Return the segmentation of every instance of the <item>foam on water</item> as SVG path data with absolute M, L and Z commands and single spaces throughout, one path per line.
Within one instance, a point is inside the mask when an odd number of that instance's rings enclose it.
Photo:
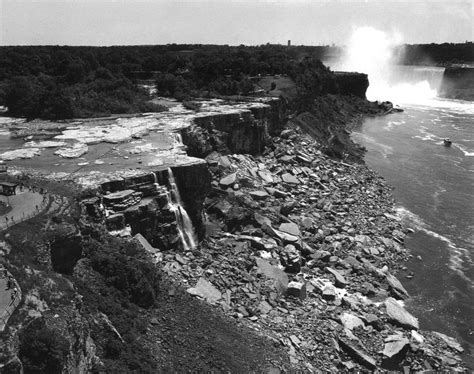
M 474 286 L 474 282 L 467 277 L 464 272 L 464 268 L 466 264 L 471 266 L 474 264 L 469 251 L 467 249 L 459 247 L 449 238 L 436 232 L 431 230 L 430 226 L 417 215 L 404 207 L 398 205 L 395 209 L 397 217 L 405 224 L 410 226 L 415 229 L 435 238 L 445 243 L 449 250 L 449 259 L 450 265 L 448 266 L 473 287 Z

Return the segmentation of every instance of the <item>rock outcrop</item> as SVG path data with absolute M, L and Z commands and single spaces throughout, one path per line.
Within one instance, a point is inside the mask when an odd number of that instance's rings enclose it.
M 335 71 L 334 76 L 338 90 L 341 95 L 353 95 L 363 99 L 367 98 L 366 97 L 366 91 L 369 85 L 368 75 L 363 73 L 351 72 Z
M 203 237 L 204 231 L 202 219 L 203 202 L 211 187 L 209 171 L 205 162 L 199 162 L 191 164 L 185 164 L 140 175 L 109 181 L 101 184 L 97 196 L 92 198 L 87 198 L 82 201 L 84 211 L 94 218 L 104 222 L 108 230 L 116 235 L 132 235 L 141 234 L 155 247 L 160 249 L 181 248 L 195 245 L 193 237 L 195 232 L 199 239 Z
M 449 98 L 474 101 L 474 66 L 451 66 L 446 68 L 444 72 L 440 90 L 440 96 Z
M 270 140 L 270 134 L 281 129 L 286 120 L 285 100 L 275 98 L 266 100 L 259 105 L 250 105 L 246 108 L 235 110 L 225 113 L 208 114 L 196 117 L 193 121 L 194 125 L 181 130 L 183 142 L 187 147 L 188 156 L 205 157 L 213 151 L 217 151 L 221 153 L 239 153 L 256 154 L 261 153 Z

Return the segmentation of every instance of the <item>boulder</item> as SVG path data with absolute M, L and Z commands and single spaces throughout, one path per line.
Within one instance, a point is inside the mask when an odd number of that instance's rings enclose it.
M 280 258 L 282 263 L 285 267 L 285 271 L 291 273 L 299 273 L 301 269 L 302 261 L 299 251 L 292 245 L 288 243 L 280 254 Z
M 272 176 L 269 172 L 260 170 L 257 173 L 260 178 L 261 178 L 264 183 L 269 184 L 273 183 L 274 181 L 273 177 Z
M 397 334 L 389 336 L 385 339 L 385 344 L 383 352 L 383 355 L 389 358 L 391 358 L 397 355 L 403 351 L 409 344 L 409 340 L 401 335 L 400 334 Z
M 385 302 L 387 313 L 389 320 L 398 325 L 402 327 L 418 330 L 419 326 L 418 319 L 413 316 L 394 299 L 389 297 Z
M 354 343 L 345 340 L 339 337 L 339 343 L 343 350 L 356 361 L 370 369 L 375 369 L 377 365 L 376 364 L 376 360 L 363 351 L 362 349 L 357 347 Z
M 331 301 L 335 300 L 336 296 L 336 289 L 333 285 L 327 284 L 326 284 L 322 290 L 322 297 L 326 300 Z
M 298 225 L 294 223 L 284 223 L 279 226 L 279 230 L 286 233 L 290 234 L 294 236 L 300 236 L 301 234 Z
M 222 294 L 208 281 L 204 278 L 200 277 L 195 287 L 187 289 L 187 292 L 193 295 L 198 296 L 203 298 L 210 303 L 214 303 L 218 301 L 222 298 Z
M 219 181 L 219 183 L 222 187 L 226 188 L 231 187 L 236 183 L 237 179 L 237 173 L 233 173 L 226 176 Z
M 269 196 L 270 195 L 266 192 L 261 190 L 256 190 L 258 191 L 250 191 L 249 194 L 254 200 L 264 200 L 268 198 Z
M 432 332 L 433 334 L 441 339 L 451 348 L 456 350 L 460 353 L 462 353 L 464 352 L 464 348 L 453 338 L 441 333 L 437 332 Z
M 287 295 L 295 297 L 300 299 L 303 300 L 306 298 L 306 284 L 303 282 L 291 281 L 293 282 L 289 282 L 287 290 Z
M 342 274 L 341 274 L 336 270 L 332 268 L 328 267 L 324 268 L 333 275 L 334 275 L 335 279 L 335 285 L 338 287 L 344 288 L 347 284 L 346 280 L 345 279 Z
M 391 289 L 395 296 L 396 296 L 403 299 L 407 298 L 409 296 L 408 293 L 399 280 L 394 276 L 388 273 L 386 276 L 386 279 Z
M 295 176 L 289 173 L 284 173 L 286 174 L 283 174 L 281 178 L 282 178 L 283 182 L 291 184 L 298 184 L 301 182 Z
M 267 261 L 263 259 L 256 257 L 256 261 L 258 270 L 267 277 L 275 281 L 275 286 L 278 291 L 282 293 L 286 292 L 289 283 L 288 276 L 284 271 L 272 265 Z
M 364 322 L 358 317 L 350 313 L 345 312 L 340 316 L 340 320 L 343 326 L 348 329 L 351 330 L 359 326 L 364 327 Z

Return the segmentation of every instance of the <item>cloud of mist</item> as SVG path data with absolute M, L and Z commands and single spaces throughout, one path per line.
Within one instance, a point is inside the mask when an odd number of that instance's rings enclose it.
M 369 86 L 366 97 L 370 100 L 377 100 L 381 101 L 388 100 L 398 103 L 410 103 L 423 101 L 437 96 L 436 89 L 431 88 L 430 84 L 426 79 L 413 75 L 409 76 L 400 74 L 402 67 L 397 65 L 401 56 L 397 55 L 397 47 L 404 41 L 401 34 L 395 31 L 391 33 L 384 32 L 369 26 L 355 28 L 340 60 L 332 68 L 336 70 L 355 71 L 368 74 L 369 80 Z

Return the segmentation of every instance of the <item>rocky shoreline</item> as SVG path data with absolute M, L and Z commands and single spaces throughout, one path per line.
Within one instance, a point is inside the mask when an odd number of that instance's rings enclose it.
M 392 111 L 390 103 L 368 103 L 361 99 L 328 96 L 315 100 L 312 110 L 289 115 L 282 102 L 276 99 L 245 112 L 202 116 L 190 126 L 180 130 L 188 155 L 201 160 L 187 164 L 145 168 L 129 175 L 123 169 L 110 174 L 76 173 L 74 184 L 89 187 L 72 199 L 48 208 L 36 230 L 61 234 L 61 240 L 34 239 L 34 260 L 29 260 L 28 271 L 20 269 L 23 259 L 20 250 L 12 266 L 27 298 L 8 333 L 16 343 L 15 347 L 3 347 L 3 361 L 18 364 L 18 332 L 26 321 L 56 313 L 72 343 L 64 368 L 104 368 L 103 360 L 115 357 L 107 354 L 113 330 L 114 346 L 137 344 L 153 354 L 155 367 L 181 371 L 196 367 L 203 370 L 336 372 L 397 370 L 406 372 L 451 370 L 465 371 L 460 355 L 464 350 L 455 340 L 442 334 L 419 330 L 418 320 L 408 312 L 409 296 L 396 275 L 410 255 L 402 244 L 409 229 L 402 226 L 394 211 L 390 185 L 360 161 L 364 150 L 350 140 L 350 129 L 360 124 L 364 117 Z M 93 256 L 86 243 L 95 240 L 100 244 L 133 245 L 133 255 L 167 280 L 159 288 L 155 306 L 138 304 L 131 309 L 147 328 L 129 341 L 119 325 L 120 318 L 98 317 L 88 294 L 99 296 L 105 280 L 91 264 Z M 199 243 L 194 249 L 183 243 L 183 209 L 192 221 Z M 176 317 L 177 299 L 182 310 L 194 313 L 202 318 L 191 325 Z M 18 228 L 20 234 L 4 235 L 5 242 L 15 248 L 25 229 Z M 238 362 L 232 355 L 232 344 L 250 356 L 248 362 L 238 354 Z M 97 235 L 93 226 L 123 238 L 118 239 Z M 56 300 L 43 301 L 40 296 L 45 290 L 56 295 Z M 212 334 L 212 323 L 219 324 L 212 342 L 201 334 Z M 253 353 L 243 346 L 256 343 L 261 351 Z M 64 283 L 75 284 L 62 293 L 55 288 Z M 73 319 L 81 323 L 79 338 Z M 184 359 L 172 354 L 183 348 Z M 222 353 L 218 347 L 220 339 L 226 340 Z M 63 318 L 64 305 L 73 309 Z M 81 356 L 71 349 L 80 345 Z M 161 314 L 162 309 L 170 310 L 171 316 Z M 106 329 L 108 343 L 102 343 Z M 162 342 L 165 335 L 172 341 Z M 183 334 L 180 342 L 174 337 Z
M 375 369 L 420 371 L 424 370 L 463 369 L 462 362 L 458 355 L 463 351 L 459 344 L 441 334 L 419 331 L 418 321 L 402 305 L 409 295 L 395 275 L 409 255 L 403 245 L 404 238 L 409 229 L 402 227 L 394 212 L 390 186 L 364 165 L 341 162 L 330 158 L 320 152 L 321 144 L 291 124 L 277 136 L 261 156 L 209 154 L 206 158 L 213 177 L 213 191 L 205 201 L 208 234 L 197 250 L 184 252 L 163 252 L 163 269 L 192 293 L 221 309 L 286 348 L 293 367 L 306 371 L 341 371 Z

